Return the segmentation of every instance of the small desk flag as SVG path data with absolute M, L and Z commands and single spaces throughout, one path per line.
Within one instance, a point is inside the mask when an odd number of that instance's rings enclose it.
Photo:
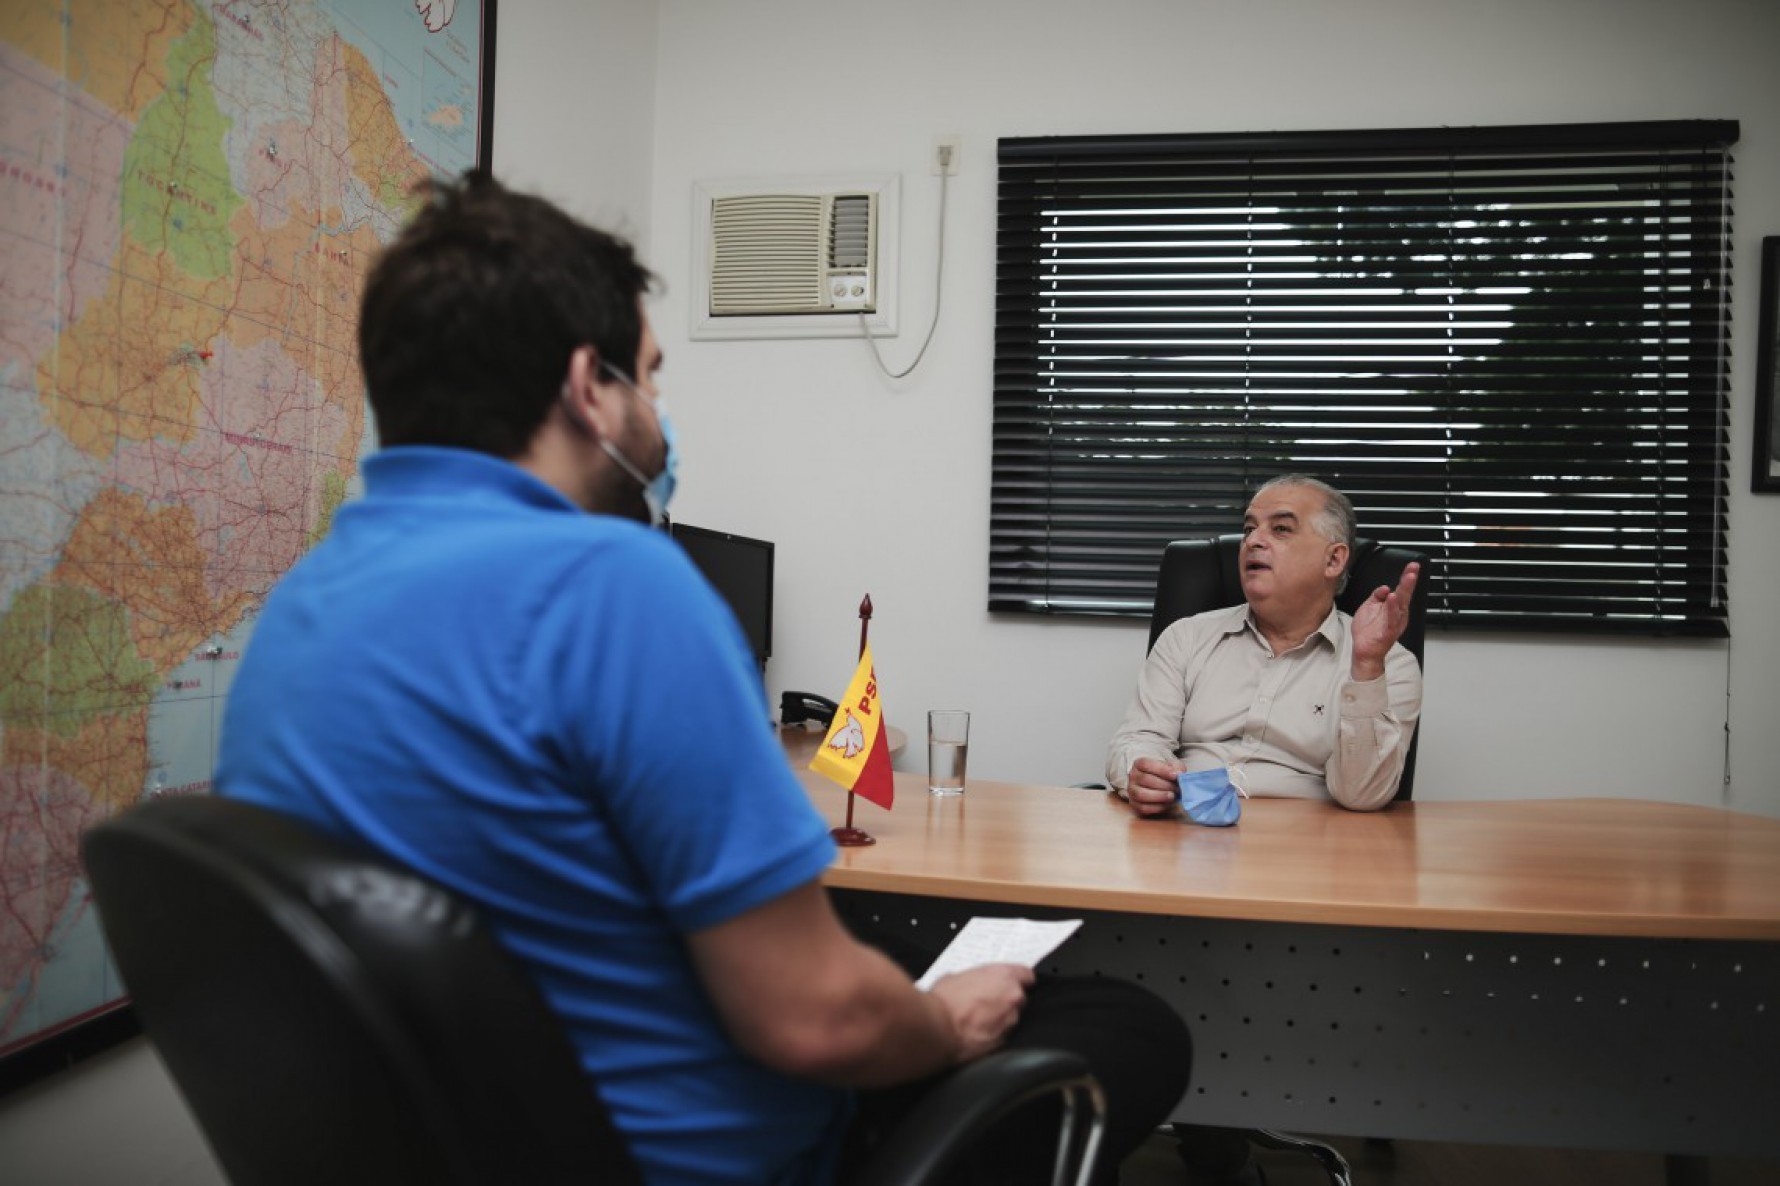
M 861 653 L 859 664 L 827 733 L 809 768 L 886 809 L 891 808 L 895 791 L 887 731 L 883 718 L 878 686 L 869 645 Z

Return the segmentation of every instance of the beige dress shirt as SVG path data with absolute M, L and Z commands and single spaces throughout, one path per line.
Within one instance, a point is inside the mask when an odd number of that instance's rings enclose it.
M 1392 801 L 1421 707 L 1421 671 L 1415 659 L 1398 643 L 1387 653 L 1384 676 L 1365 682 L 1351 680 L 1351 618 L 1333 608 L 1318 630 L 1293 650 L 1275 657 L 1244 604 L 1180 619 L 1161 634 L 1143 667 L 1132 702 L 1108 749 L 1106 776 L 1121 793 L 1136 758 L 1179 759 L 1192 771 L 1240 765 L 1251 795 L 1332 799 L 1352 810 L 1375 810 Z

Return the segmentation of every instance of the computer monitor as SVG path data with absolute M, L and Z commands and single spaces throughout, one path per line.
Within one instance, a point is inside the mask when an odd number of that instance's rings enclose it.
M 771 653 L 773 604 L 774 543 L 673 521 L 669 531 L 733 611 L 758 661 L 764 666 Z

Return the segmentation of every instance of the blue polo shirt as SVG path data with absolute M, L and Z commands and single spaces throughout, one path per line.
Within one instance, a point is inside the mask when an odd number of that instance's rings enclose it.
M 219 793 L 278 808 L 364 841 L 479 904 L 501 939 L 530 969 L 567 1027 L 589 1073 L 651 1183 L 806 1182 L 843 1117 L 845 1094 L 766 1069 L 732 1044 L 699 982 L 683 939 L 819 878 L 835 852 L 825 822 L 809 803 L 773 733 L 758 670 L 732 614 L 670 539 L 628 521 L 586 513 L 515 465 L 453 448 L 396 447 L 365 461 L 366 496 L 339 511 L 329 536 L 289 572 L 268 599 L 229 696 L 215 778 Z

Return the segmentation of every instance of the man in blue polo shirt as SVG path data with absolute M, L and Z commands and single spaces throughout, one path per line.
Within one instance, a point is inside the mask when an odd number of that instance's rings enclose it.
M 650 1183 L 822 1183 L 842 1173 L 876 1100 L 1042 1026 L 1034 1014 L 1067 1015 L 1061 1032 L 1082 1031 L 1111 1098 L 1115 1159 L 1167 1114 L 1185 1085 L 1185 1027 L 1146 992 L 1097 981 L 1087 996 L 1032 987 L 1030 972 L 1002 964 L 947 978 L 922 994 L 901 967 L 845 931 L 818 882 L 834 848 L 771 732 L 759 675 L 733 616 L 673 543 L 657 531 L 675 479 L 674 437 L 654 380 L 662 358 L 641 303 L 651 279 L 627 245 L 479 173 L 434 186 L 419 214 L 373 269 L 361 305 L 360 354 L 383 449 L 364 463 L 366 492 L 270 596 L 230 696 L 216 776 L 219 792 L 273 807 L 367 842 L 479 904 L 502 940 L 535 975 Z

